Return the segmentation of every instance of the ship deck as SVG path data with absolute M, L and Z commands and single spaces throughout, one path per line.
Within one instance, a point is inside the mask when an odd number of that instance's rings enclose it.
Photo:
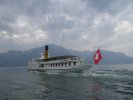
M 63 56 L 59 56 L 53 57 L 46 59 L 36 59 L 36 61 L 49 61 L 60 60 L 64 59 L 75 58 L 77 56 L 69 55 L 65 55 Z

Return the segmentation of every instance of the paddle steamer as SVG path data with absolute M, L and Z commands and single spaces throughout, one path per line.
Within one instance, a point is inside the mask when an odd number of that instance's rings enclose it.
M 48 71 L 53 72 L 81 72 L 88 69 L 92 67 L 92 65 L 88 65 L 84 63 L 84 58 L 79 57 L 71 55 L 66 55 L 53 57 L 49 57 L 48 52 L 48 46 L 49 45 L 45 46 L 45 51 L 43 55 L 41 55 L 41 57 L 37 59 L 31 59 L 33 60 L 29 62 L 28 67 L 29 70 L 44 71 L 44 72 Z

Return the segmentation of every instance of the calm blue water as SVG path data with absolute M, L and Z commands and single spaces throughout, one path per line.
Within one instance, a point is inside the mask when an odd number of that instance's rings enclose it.
M 64 74 L 54 73 L 49 73 L 35 72 L 29 71 L 28 72 L 26 68 L 6 68 L 0 67 L 0 100 L 133 100 L 133 65 L 120 65 L 110 66 L 104 65 L 106 66 L 96 66 L 94 67 L 90 70 L 86 71 L 83 73 L 68 73 Z M 44 91 L 48 91 L 46 93 L 47 96 L 44 96 Z

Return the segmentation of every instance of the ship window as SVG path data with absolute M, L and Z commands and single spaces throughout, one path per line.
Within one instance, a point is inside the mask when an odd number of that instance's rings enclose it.
M 42 65 L 41 63 L 40 67 L 44 67 L 43 63 Z
M 57 67 L 57 62 L 56 65 Z
M 73 62 L 73 65 L 76 65 L 76 62 Z
M 59 65 L 60 67 L 60 62 Z
M 63 66 L 63 63 L 61 63 L 61 66 Z
M 71 66 L 71 62 L 69 62 L 69 66 Z
M 67 66 L 67 63 L 65 61 L 65 66 Z

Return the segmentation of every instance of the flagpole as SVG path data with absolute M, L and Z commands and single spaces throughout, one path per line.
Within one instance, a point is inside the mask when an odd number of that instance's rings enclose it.
M 99 49 L 102 47 L 99 45 L 98 48 Z

